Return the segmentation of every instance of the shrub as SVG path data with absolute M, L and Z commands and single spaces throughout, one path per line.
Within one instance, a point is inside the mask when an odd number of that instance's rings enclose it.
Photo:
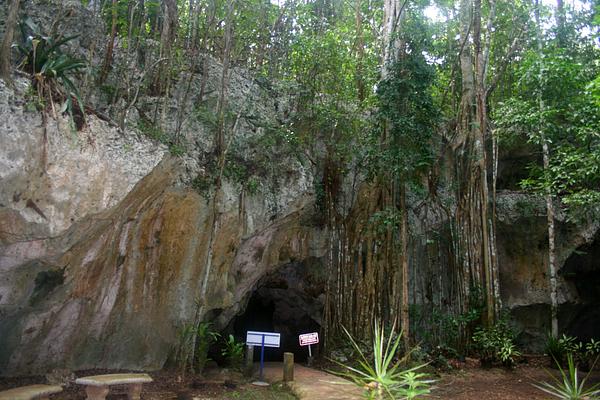
M 174 360 L 181 373 L 185 373 L 189 369 L 193 372 L 201 373 L 206 363 L 209 348 L 217 339 L 220 335 L 211 329 L 211 324 L 207 322 L 203 322 L 197 326 L 192 323 L 183 324 L 178 330 L 178 343 Z
M 549 332 L 546 337 L 545 353 L 550 357 L 553 364 L 554 360 L 558 361 L 562 360 L 566 353 L 563 345 L 560 339 L 555 337 Z
M 233 335 L 230 334 L 227 339 L 224 340 L 224 345 L 221 351 L 221 354 L 232 368 L 239 368 L 242 366 L 244 353 L 243 355 L 245 343 L 241 342 L 238 342 Z
M 594 360 L 600 356 L 600 341 L 596 341 L 592 338 L 585 346 L 585 354 L 588 359 L 588 361 L 593 360 Z
M 559 338 L 554 338 L 548 334 L 545 351 L 551 359 L 551 362 L 563 366 L 567 366 L 567 358 L 570 354 L 573 358 L 576 365 L 577 363 L 581 369 L 589 369 L 600 355 L 600 342 L 593 339 L 586 343 L 579 341 L 575 337 L 564 334 Z
M 208 360 L 208 351 L 211 345 L 216 342 L 220 335 L 216 332 L 212 330 L 212 324 L 208 322 L 204 322 L 199 324 L 196 330 L 196 334 L 195 361 L 196 372 L 200 374 L 203 370 L 205 365 Z
M 490 366 L 495 363 L 499 362 L 508 367 L 513 367 L 516 357 L 520 356 L 513 341 L 515 336 L 505 320 L 500 320 L 494 326 L 487 328 L 477 328 L 473 336 L 474 349 L 480 359 L 483 366 Z

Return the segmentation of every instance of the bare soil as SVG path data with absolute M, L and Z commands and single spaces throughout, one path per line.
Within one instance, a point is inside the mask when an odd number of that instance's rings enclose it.
M 430 398 L 434 399 L 475 400 L 491 399 L 496 400 L 537 400 L 548 399 L 549 396 L 533 385 L 545 381 L 552 381 L 550 374 L 555 377 L 560 377 L 560 372 L 550 366 L 547 357 L 531 356 L 523 359 L 524 362 L 511 369 L 501 368 L 493 368 L 485 369 L 481 368 L 478 361 L 467 359 L 467 362 L 459 364 L 454 372 L 442 373 Z M 592 384 L 600 381 L 600 372 L 596 371 L 589 375 L 588 382 Z M 586 376 L 588 372 L 580 372 L 580 378 Z
M 512 369 L 498 368 L 482 369 L 476 360 L 469 359 L 465 362 L 453 362 L 454 370 L 438 374 L 434 389 L 428 398 L 450 400 L 540 400 L 549 398 L 532 384 L 551 380 L 549 374 L 559 377 L 559 370 L 550 368 L 546 358 L 536 357 L 529 357 Z M 147 400 L 289 400 L 296 399 L 283 385 L 277 384 L 266 387 L 256 387 L 239 373 L 221 369 L 214 368 L 207 371 L 203 376 L 193 375 L 182 376 L 174 371 L 160 371 L 150 373 L 155 382 L 144 385 L 142 399 Z M 14 378 L 0 378 L 0 390 L 37 383 L 46 383 L 45 377 L 41 376 Z M 85 400 L 85 390 L 78 385 L 71 384 L 66 387 L 63 393 L 51 397 L 51 399 L 72 400 Z M 126 400 L 125 387 L 113 386 L 107 400 Z M 108 373 L 127 372 L 133 371 L 118 371 L 93 370 L 75 372 L 76 377 Z M 600 372 L 593 372 L 589 378 L 590 383 L 600 382 Z M 587 374 L 582 371 L 581 376 Z

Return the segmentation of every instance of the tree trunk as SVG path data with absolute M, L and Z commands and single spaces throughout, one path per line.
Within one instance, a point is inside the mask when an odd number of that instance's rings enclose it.
M 357 35 L 356 42 L 357 65 L 356 67 L 355 78 L 359 101 L 363 101 L 366 96 L 366 92 L 364 78 L 364 67 L 363 63 L 365 50 L 364 47 L 365 45 L 364 40 L 362 16 L 361 4 L 361 0 L 356 0 L 355 5 L 355 12 L 356 34 Z
M 553 199 L 549 189 L 546 194 L 547 219 L 548 241 L 548 266 L 550 278 L 551 323 L 551 333 L 554 338 L 558 338 L 558 310 L 556 269 L 555 260 L 555 237 L 554 208 Z M 541 86 L 538 90 L 538 103 L 540 119 L 539 120 L 538 132 L 542 142 L 543 160 L 543 166 L 545 171 L 550 167 L 550 156 L 548 143 L 545 137 L 542 118 L 545 107 Z M 542 56 L 543 50 L 540 16 L 540 7 L 539 0 L 536 0 L 535 19 L 536 17 L 537 33 L 538 59 L 540 63 L 539 68 L 539 75 L 540 86 L 543 76 Z M 561 6 L 563 2 L 559 0 Z
M 214 4 L 214 0 L 210 0 L 208 6 L 207 4 L 208 9 L 206 13 L 206 21 L 202 39 L 201 50 L 206 53 L 202 57 L 202 74 L 200 92 L 198 98 L 198 103 L 201 103 L 203 100 L 206 88 L 209 72 L 209 64 L 207 60 L 208 54 L 208 37 L 212 26 L 215 20 L 216 12 L 216 5 Z
M 106 79 L 110 68 L 112 63 L 114 44 L 117 34 L 117 0 L 112 0 L 111 9 L 111 34 L 104 60 L 103 66 L 98 79 L 98 84 L 102 84 Z
M 157 93 L 161 94 L 167 89 L 168 85 L 167 81 L 170 80 L 171 58 L 171 50 L 176 37 L 178 17 L 177 4 L 177 0 L 162 0 L 162 7 L 163 17 L 160 41 L 160 51 L 159 58 L 166 58 L 169 60 L 160 66 L 155 81 L 155 86 Z
M 404 345 L 407 352 L 410 347 L 410 330 L 409 307 L 409 274 L 408 251 L 408 210 L 406 202 L 406 185 L 401 182 L 400 187 L 401 226 L 400 229 L 401 253 L 401 272 L 402 290 L 401 313 L 401 323 Z
M 4 80 L 7 83 L 11 82 L 11 47 L 13 42 L 14 32 L 18 17 L 18 13 L 20 4 L 20 0 L 12 0 L 9 5 L 7 19 L 5 23 L 5 32 L 0 49 L 0 78 Z
M 395 40 L 393 40 L 393 36 L 395 29 L 395 22 L 398 16 L 399 8 L 399 0 L 385 0 L 384 5 L 383 37 L 383 43 L 382 78 L 386 78 L 388 73 L 388 65 L 393 62 L 395 53 Z
M 220 95 L 217 107 L 218 127 L 215 142 L 216 150 L 217 154 L 222 154 L 224 151 L 224 134 L 225 116 L 227 96 L 227 88 L 230 58 L 232 45 L 232 39 L 233 31 L 232 27 L 233 23 L 233 6 L 234 0 L 228 0 L 227 13 L 225 23 L 225 47 L 222 62 L 223 67 L 221 80 Z
M 145 64 L 145 39 L 147 34 L 146 29 L 146 22 L 147 18 L 145 4 L 145 0 L 138 0 L 136 18 L 135 23 L 139 30 L 138 35 L 135 35 L 134 37 L 136 41 L 136 51 L 137 63 L 138 67 L 142 68 Z
M 481 0 L 461 0 L 460 6 L 461 24 L 460 32 L 461 43 L 465 43 L 460 54 L 460 64 L 462 79 L 462 95 L 454 147 L 458 151 L 456 175 L 458 182 L 456 219 L 457 227 L 457 243 L 456 248 L 459 253 L 458 260 L 462 267 L 460 273 L 462 277 L 462 299 L 468 300 L 471 288 L 483 288 L 487 313 L 481 317 L 488 326 L 494 323 L 498 306 L 495 286 L 497 270 L 494 266 L 495 243 L 494 224 L 489 215 L 490 200 L 487 178 L 486 143 L 487 123 L 487 93 L 485 81 L 489 52 L 487 39 L 485 48 L 481 40 Z M 488 24 L 487 34 L 491 36 L 491 20 Z M 467 43 L 470 35 L 472 39 L 473 48 Z M 470 305 L 465 301 L 464 304 L 467 309 Z M 494 17 L 492 8 L 489 17 Z
M 565 31 L 566 17 L 563 0 L 557 0 L 557 4 L 556 17 L 558 31 L 557 33 L 557 37 L 560 47 L 564 46 L 566 44 Z
M 489 54 L 487 47 L 484 49 L 481 44 L 481 0 L 474 0 L 474 30 L 473 34 L 476 58 L 475 73 L 477 86 L 476 91 L 476 119 L 479 125 L 475 130 L 477 136 L 475 142 L 475 152 L 477 159 L 479 174 L 481 206 L 482 257 L 482 261 L 486 300 L 486 321 L 490 326 L 495 321 L 496 313 L 496 303 L 494 285 L 494 271 L 492 261 L 492 239 L 494 235 L 489 231 L 493 226 L 489 219 L 488 213 L 490 202 L 487 175 L 487 160 L 485 146 L 487 130 L 487 100 L 486 95 L 487 91 L 485 86 L 486 70 Z M 491 21 L 488 25 L 488 39 L 490 35 L 489 29 L 491 25 Z

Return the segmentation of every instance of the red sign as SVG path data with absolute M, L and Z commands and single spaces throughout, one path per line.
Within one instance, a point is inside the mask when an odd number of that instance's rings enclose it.
M 317 331 L 313 333 L 310 333 L 299 335 L 299 340 L 300 346 L 305 346 L 319 343 L 319 339 Z

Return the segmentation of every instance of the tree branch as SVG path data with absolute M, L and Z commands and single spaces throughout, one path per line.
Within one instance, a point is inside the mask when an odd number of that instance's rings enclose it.
M 486 97 L 489 97 L 495 89 L 499 83 L 505 72 L 510 62 L 513 58 L 518 49 L 520 39 L 523 34 L 523 30 L 521 30 L 518 35 L 514 38 L 510 48 L 500 66 L 492 81 L 486 90 Z

